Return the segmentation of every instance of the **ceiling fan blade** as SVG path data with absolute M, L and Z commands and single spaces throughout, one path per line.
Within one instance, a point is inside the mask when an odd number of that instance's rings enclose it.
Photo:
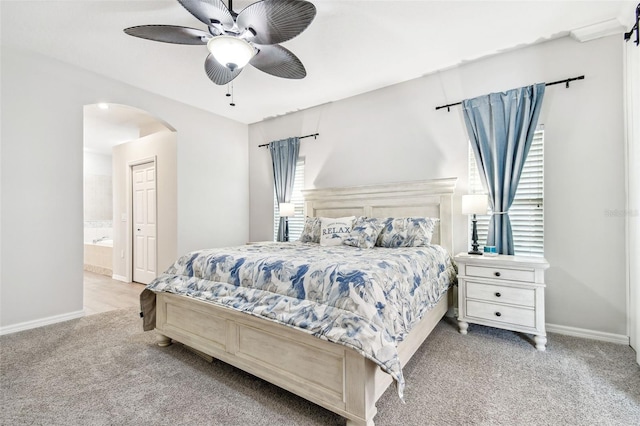
M 205 71 L 207 75 L 215 84 L 220 85 L 224 85 L 228 83 L 238 76 L 242 70 L 242 68 L 238 68 L 233 71 L 229 70 L 226 66 L 221 65 L 210 53 L 205 60 Z
M 301 61 L 289 50 L 279 45 L 266 45 L 257 47 L 260 51 L 251 59 L 250 64 L 264 72 L 279 77 L 291 79 L 303 79 L 306 75 L 306 71 Z
M 234 20 L 232 15 L 227 7 L 221 0 L 178 0 L 181 5 L 194 16 L 199 20 L 209 26 L 219 23 L 226 29 L 231 29 L 234 25 Z
M 240 12 L 237 18 L 238 27 L 242 32 L 249 30 L 255 35 L 247 37 L 247 40 L 257 44 L 270 45 L 284 42 L 293 38 L 305 30 L 313 20 L 316 14 L 316 8 L 312 3 L 302 0 L 263 0 L 250 5 Z
M 193 45 L 201 45 L 206 44 L 211 37 L 210 34 L 204 31 L 187 27 L 167 25 L 143 25 L 124 29 L 124 32 L 129 35 L 149 40 L 176 44 Z

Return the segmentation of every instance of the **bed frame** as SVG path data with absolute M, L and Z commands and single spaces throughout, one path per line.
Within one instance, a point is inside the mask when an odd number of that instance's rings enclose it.
M 350 348 L 314 337 L 304 332 L 264 319 L 187 297 L 159 292 L 156 297 L 156 327 L 159 346 L 168 346 L 173 339 L 202 353 L 226 362 L 328 409 L 346 418 L 348 425 L 373 425 L 376 412 L 375 403 L 392 382 L 391 376 L 385 373 L 374 363 Z M 433 241 L 453 252 L 452 220 L 452 200 L 457 178 L 424 181 L 327 189 L 304 190 L 306 216 L 338 217 L 356 215 L 375 217 L 393 217 L 424 216 L 441 218 L 439 229 L 435 232 Z M 404 366 L 448 310 L 450 297 L 446 295 L 415 327 L 398 348 L 401 362 Z

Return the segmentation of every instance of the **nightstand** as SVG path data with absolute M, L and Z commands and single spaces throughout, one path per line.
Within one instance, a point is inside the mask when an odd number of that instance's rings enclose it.
M 544 291 L 545 289 L 544 272 L 549 266 L 544 258 L 506 255 L 490 256 L 461 253 L 454 257 L 458 267 L 458 326 L 461 334 L 467 334 L 468 324 L 472 323 L 525 333 L 533 334 L 537 350 L 544 351 L 546 346 Z

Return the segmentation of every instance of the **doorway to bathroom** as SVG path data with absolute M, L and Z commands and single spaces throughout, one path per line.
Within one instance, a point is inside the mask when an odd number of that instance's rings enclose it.
M 171 253 L 175 253 L 175 242 L 176 214 L 170 211 L 162 217 L 158 228 L 157 201 L 159 189 L 164 190 L 163 198 L 175 204 L 176 181 L 175 162 L 175 129 L 145 111 L 125 105 L 113 104 L 93 104 L 84 106 L 84 154 L 84 298 L 85 312 L 89 314 L 136 305 L 144 284 L 156 277 L 158 267 L 157 254 L 168 251 L 161 240 L 165 239 Z M 163 163 L 164 176 L 159 178 L 155 163 L 160 159 Z M 159 180 L 163 183 L 158 187 Z

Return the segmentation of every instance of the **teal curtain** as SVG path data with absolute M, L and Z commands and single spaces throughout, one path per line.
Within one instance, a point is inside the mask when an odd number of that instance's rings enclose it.
M 511 224 L 508 213 L 514 199 L 524 164 L 533 139 L 545 91 L 545 84 L 541 83 L 500 93 L 494 93 L 462 101 L 464 120 L 477 163 L 481 181 L 489 196 L 490 205 L 493 212 L 488 231 L 487 245 L 496 246 L 497 253 L 514 255 L 514 247 Z
M 272 160 L 274 181 L 277 203 L 286 203 L 290 202 L 293 190 L 296 166 L 299 153 L 299 146 L 300 142 L 298 136 L 269 143 L 269 148 Z M 285 241 L 285 218 L 280 217 L 278 232 L 277 237 L 277 241 Z

